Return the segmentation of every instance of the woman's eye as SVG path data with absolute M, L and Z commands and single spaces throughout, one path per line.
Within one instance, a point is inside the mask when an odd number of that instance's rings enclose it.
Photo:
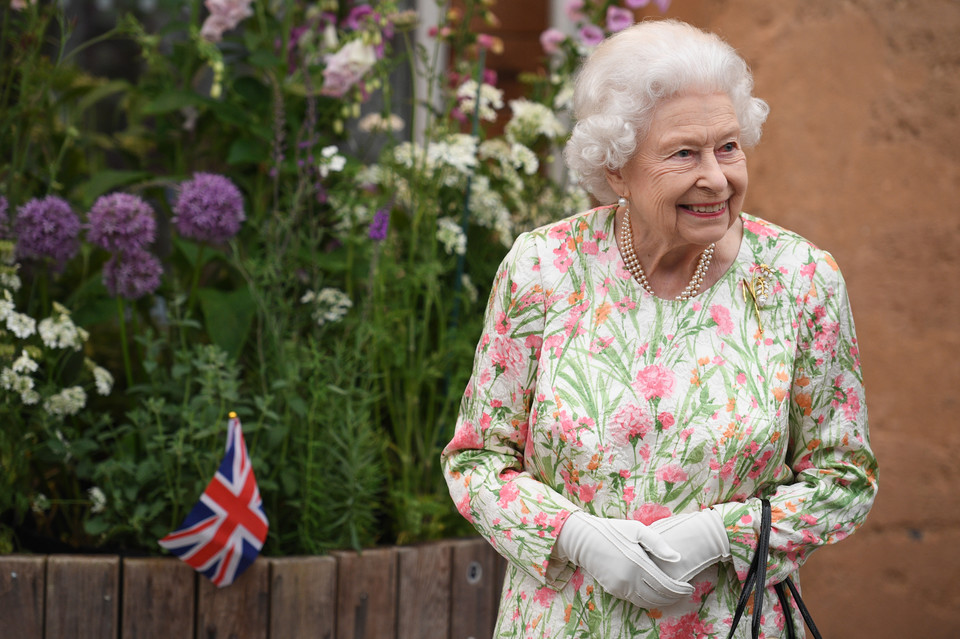
M 735 151 L 737 147 L 736 143 L 730 142 L 725 144 L 721 147 L 721 151 L 728 153 Z
M 675 153 L 675 155 L 679 158 L 688 158 L 692 157 L 692 151 L 688 149 L 683 149 Z

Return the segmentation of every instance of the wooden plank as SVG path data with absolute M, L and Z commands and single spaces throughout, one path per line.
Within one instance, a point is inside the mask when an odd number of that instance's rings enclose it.
M 275 639 L 333 639 L 336 628 L 337 561 L 331 556 L 272 558 L 270 576 L 270 638 Z
M 362 553 L 340 552 L 334 554 L 338 563 L 337 625 L 336 636 L 340 639 L 394 639 L 396 634 L 397 588 L 396 584 L 397 566 L 397 553 L 395 548 L 365 549 Z
M 204 639 L 229 639 L 241 637 L 245 639 L 268 639 L 269 593 L 269 562 L 262 559 L 253 562 L 230 586 L 219 588 L 202 575 L 197 576 L 198 591 L 196 637 Z
M 42 639 L 43 633 L 44 589 L 46 562 L 45 556 L 11 556 L 0 556 L 0 627 L 4 636 L 28 639 Z
M 197 574 L 192 567 L 176 558 L 128 558 L 123 560 L 123 596 L 121 622 L 121 637 L 133 639 L 164 639 L 172 637 L 183 638 L 193 637 L 194 630 L 196 585 Z
M 450 623 L 452 544 L 447 541 L 416 546 L 398 548 L 398 615 L 397 639 L 445 639 L 449 637 Z
M 117 637 L 120 558 L 115 556 L 50 555 L 47 560 L 45 637 L 69 637 L 73 639 L 112 639 Z
M 493 633 L 499 600 L 499 594 L 496 590 L 498 582 L 498 555 L 491 545 L 482 538 L 457 541 L 453 547 L 452 582 L 452 608 L 451 639 L 466 639 L 470 637 L 490 637 Z

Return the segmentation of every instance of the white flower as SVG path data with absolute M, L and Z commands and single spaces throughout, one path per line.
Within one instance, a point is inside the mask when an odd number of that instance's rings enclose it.
M 38 368 L 37 362 L 32 359 L 25 349 L 23 350 L 19 358 L 15 360 L 12 366 L 13 373 L 30 373 L 35 372 Z
M 85 330 L 76 326 L 70 318 L 68 310 L 54 301 L 54 311 L 51 316 L 42 320 L 39 324 L 38 330 L 44 344 L 49 348 L 71 348 L 79 351 L 89 335 Z
M 331 145 L 322 149 L 321 154 L 322 158 L 318 165 L 318 169 L 322 178 L 326 178 L 331 172 L 337 172 L 342 171 L 346 164 L 346 158 L 338 153 L 338 147 Z
M 496 109 L 504 108 L 503 91 L 483 82 L 480 87 L 480 102 L 478 115 L 481 120 L 492 122 L 497 119 Z M 460 111 L 466 115 L 472 117 L 476 109 L 477 87 L 477 82 L 471 79 L 464 82 L 457 90 L 457 96 Z
M 510 106 L 514 115 L 505 127 L 505 134 L 508 140 L 529 146 L 542 136 L 552 140 L 565 134 L 567 129 L 547 106 L 526 99 L 510 100 Z
M 450 217 L 442 217 L 438 221 L 437 239 L 443 246 L 446 253 L 451 254 L 463 255 L 466 253 L 467 239 L 459 224 Z
M 473 182 L 471 194 L 471 213 L 474 220 L 480 225 L 494 230 L 499 236 L 502 243 L 506 246 L 511 246 L 513 239 L 512 222 L 510 213 L 498 192 L 491 188 L 489 178 L 485 176 L 476 176 Z
M 42 515 L 50 506 L 50 501 L 44 494 L 38 493 L 31 502 L 31 509 L 37 514 Z
M 59 392 L 47 398 L 44 402 L 43 407 L 49 414 L 58 417 L 77 414 L 85 405 L 87 398 L 86 394 L 82 387 L 78 386 L 74 386 L 66 388 Z
M 19 268 L 19 264 L 14 264 L 16 265 L 0 267 L 0 287 L 14 291 L 18 291 L 22 287 L 22 283 L 17 271 Z
M 536 173 L 539 168 L 539 160 L 534 152 L 526 146 L 518 143 L 511 144 L 511 155 L 514 166 L 521 170 L 528 175 L 532 175 Z
M 88 489 L 88 493 L 91 503 L 90 513 L 101 513 L 105 508 L 107 501 L 106 497 L 102 490 L 98 487 L 95 486 Z
M 103 396 L 109 395 L 112 390 L 114 379 L 111 373 L 106 369 L 96 365 L 92 370 L 93 375 L 97 392 Z
M 3 292 L 4 296 L 0 301 L 0 321 L 5 321 L 15 310 L 15 304 L 13 301 L 10 291 L 5 289 Z
M 16 312 L 8 312 L 6 315 L 6 324 L 8 329 L 16 336 L 22 339 L 29 337 L 36 332 L 36 321 L 28 315 Z M 0 308 L 0 316 L 4 313 Z
M 322 289 L 317 293 L 310 291 L 301 298 L 302 303 L 313 303 L 315 307 L 311 315 L 319 326 L 338 321 L 344 317 L 352 306 L 352 302 L 347 294 L 336 288 L 327 287 Z
M 378 133 L 391 131 L 398 132 L 402 130 L 405 125 L 404 120 L 395 114 L 390 114 L 388 118 L 384 118 L 378 113 L 370 113 L 359 120 L 358 124 L 358 128 L 365 133 Z
M 461 275 L 461 283 L 466 294 L 471 303 L 475 303 L 478 299 L 479 295 L 478 290 L 467 272 Z
M 21 392 L 21 400 L 24 405 L 34 405 L 38 403 L 40 399 L 40 396 L 38 392 L 32 389 L 26 389 Z

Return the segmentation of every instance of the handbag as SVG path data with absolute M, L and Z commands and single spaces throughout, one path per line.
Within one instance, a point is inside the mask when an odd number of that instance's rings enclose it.
M 766 499 L 762 499 L 761 527 L 756 550 L 739 597 L 728 639 L 732 639 L 734 633 L 745 610 L 750 594 L 755 591 L 752 621 L 752 638 L 758 639 L 760 629 L 766 578 L 766 574 L 772 518 L 770 502 Z M 796 639 L 793 621 L 793 615 L 787 591 L 792 595 L 805 622 L 815 639 L 823 639 L 792 580 L 788 577 L 783 582 L 776 584 L 774 588 L 783 610 L 788 639 Z

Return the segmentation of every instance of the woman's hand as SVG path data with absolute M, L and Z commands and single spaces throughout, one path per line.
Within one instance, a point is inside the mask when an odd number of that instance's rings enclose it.
M 680 555 L 664 541 L 657 532 L 637 521 L 601 518 L 579 511 L 569 516 L 562 528 L 555 546 L 555 553 L 561 559 L 573 562 L 594 578 L 610 594 L 646 609 L 668 606 L 695 592 L 690 585 L 672 578 L 657 565 L 667 565 L 680 559 Z
M 664 561 L 655 557 L 654 561 L 666 573 L 678 581 L 686 582 L 707 567 L 719 561 L 730 559 L 730 543 L 723 520 L 719 513 L 709 508 L 699 512 L 674 515 L 654 522 L 650 528 L 660 534 L 665 542 L 680 554 L 679 561 Z

